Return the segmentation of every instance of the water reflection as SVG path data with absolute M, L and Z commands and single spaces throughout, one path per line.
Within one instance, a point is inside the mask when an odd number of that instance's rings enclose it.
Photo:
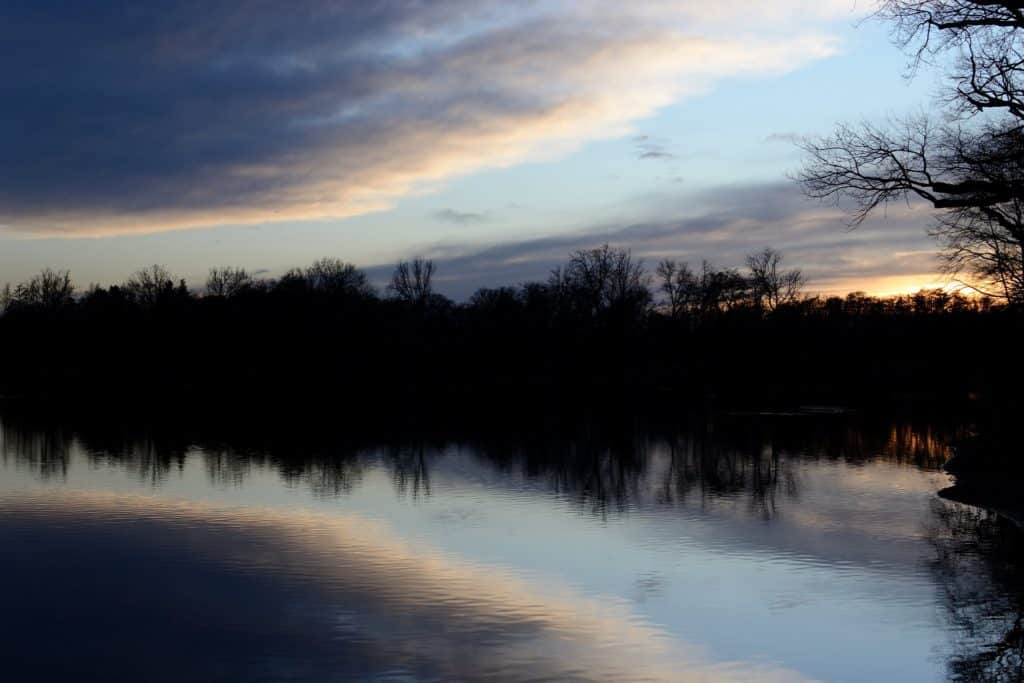
M 797 475 L 789 460 L 784 460 L 776 441 L 748 443 L 743 446 L 725 442 L 709 432 L 695 436 L 678 436 L 669 442 L 669 462 L 660 493 L 659 500 L 668 504 L 696 496 L 703 504 L 710 499 L 743 494 L 748 498 L 750 512 L 769 520 L 777 512 L 777 496 L 797 497 L 798 493 Z
M 1019 528 L 994 513 L 937 499 L 933 504 L 935 524 L 930 535 L 935 551 L 934 570 L 944 594 L 944 605 L 953 628 L 953 641 L 948 666 L 950 678 L 962 681 L 1024 681 L 1024 536 Z
M 414 498 L 430 495 L 430 481 L 427 450 L 422 441 L 414 445 L 393 445 L 388 447 L 386 460 L 391 473 L 391 478 L 397 492 L 402 495 L 410 495 Z M 432 454 L 437 451 L 432 449 Z
M 0 581 L 7 586 L 0 609 L 18 617 L 0 627 L 0 652 L 25 679 L 46 680 L 37 667 L 51 655 L 31 634 L 45 631 L 66 644 L 59 679 L 87 680 L 90 669 L 123 671 L 122 680 L 624 680 L 894 680 L 1022 680 L 1022 546 L 1019 529 L 995 516 L 935 497 L 949 479 L 939 471 L 951 441 L 967 431 L 956 422 L 739 416 L 622 428 L 591 421 L 550 432 L 391 433 L 390 439 L 273 425 L 235 430 L 162 426 L 138 428 L 5 415 L 0 424 L 0 547 L 23 549 L 0 566 Z M 168 642 L 180 642 L 189 656 L 151 669 Z
M 46 429 L 38 429 L 20 422 L 2 421 L 0 425 L 0 456 L 5 466 L 11 463 L 30 469 L 43 479 L 58 478 L 62 479 L 66 477 L 73 439 L 73 435 L 60 427 L 53 427 Z
M 132 432 L 93 424 L 77 428 L 62 424 L 7 418 L 0 422 L 0 457 L 35 472 L 41 479 L 64 478 L 72 452 L 83 452 L 95 465 L 113 464 L 135 474 L 139 480 L 158 487 L 171 471 L 180 471 L 189 456 L 202 459 L 210 481 L 214 486 L 241 486 L 254 469 L 274 469 L 288 485 L 306 485 L 318 495 L 339 496 L 358 486 L 369 462 L 383 462 L 390 471 L 396 491 L 416 497 L 430 495 L 431 462 L 458 448 L 505 471 L 516 471 L 600 515 L 650 501 L 652 490 L 647 479 L 656 475 L 655 500 L 668 505 L 695 498 L 706 501 L 733 496 L 746 496 L 751 512 L 768 520 L 778 511 L 779 497 L 799 497 L 799 475 L 792 462 L 827 460 L 861 466 L 878 460 L 938 471 L 948 457 L 948 443 L 966 432 L 963 426 L 925 423 L 866 424 L 837 419 L 807 420 L 732 418 L 695 422 L 665 430 L 642 428 L 603 430 L 586 423 L 573 430 L 551 435 L 487 435 L 448 440 L 406 434 L 384 445 L 326 434 L 306 434 L 301 438 L 283 426 L 265 425 L 259 430 L 215 435 L 164 429 Z
M 585 598 L 566 586 L 546 585 L 544 591 L 515 574 L 493 567 L 479 566 L 394 537 L 387 528 L 364 518 L 262 510 L 257 512 L 106 494 L 62 494 L 48 498 L 12 497 L 0 504 L 0 538 L 6 548 L 32 537 L 33 555 L 9 557 L 3 570 L 7 585 L 18 584 L 19 590 L 4 597 L 5 613 L 20 615 L 0 629 L 4 646 L 17 648 L 3 661 L 8 674 L 37 680 L 49 677 L 48 643 L 67 643 L 59 674 L 66 680 L 90 680 L 101 670 L 103 680 L 273 680 L 702 681 L 803 681 L 800 675 L 780 668 L 707 663 L 697 648 L 687 647 L 635 617 L 626 604 Z M 113 604 L 93 604 L 88 612 L 70 609 L 56 622 L 39 605 L 81 606 L 83 594 L 96 593 L 96 583 L 116 586 L 116 592 L 100 594 Z M 186 637 L 189 657 L 158 657 L 168 639 Z M 226 654 L 232 670 L 214 676 Z M 106 641 L 111 631 L 120 637 L 114 648 Z M 46 644 L 34 637 L 42 628 L 47 632 Z M 95 550 L 116 552 L 116 561 Z

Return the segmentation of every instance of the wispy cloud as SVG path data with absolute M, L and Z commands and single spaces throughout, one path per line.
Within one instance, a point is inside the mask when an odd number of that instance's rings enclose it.
M 445 208 L 436 212 L 432 215 L 436 220 L 463 225 L 482 222 L 488 219 L 484 213 L 468 212 L 464 212 L 449 208 Z
M 589 140 L 630 134 L 633 122 L 685 96 L 704 91 L 723 77 L 783 72 L 835 52 L 828 22 L 849 16 L 849 2 L 786 0 L 753 10 L 747 2 L 578 2 L 510 3 L 494 0 L 437 0 L 433 2 L 326 0 L 242 4 L 229 0 L 166 0 L 157 9 L 124 0 L 101 3 L 7 3 L 0 7 L 0 41 L 6 50 L 0 89 L 0 224 L 13 229 L 56 234 L 108 234 L 224 224 L 354 215 L 387 207 L 398 197 L 480 169 L 561 155 Z
M 799 134 L 792 132 L 777 132 L 767 135 L 764 141 L 768 143 L 779 143 L 793 145 L 799 141 L 801 137 Z
M 651 268 L 663 257 L 678 258 L 697 266 L 705 259 L 719 266 L 741 267 L 747 255 L 770 245 L 782 251 L 789 266 L 801 268 L 809 279 L 809 291 L 828 294 L 862 290 L 882 294 L 941 284 L 934 245 L 924 230 L 931 218 L 927 206 L 891 206 L 887 214 L 874 216 L 852 233 L 847 228 L 848 212 L 806 200 L 792 182 L 725 186 L 705 191 L 654 198 L 651 217 L 641 220 L 592 226 L 558 235 L 479 247 L 446 244 L 427 251 L 438 261 L 438 281 L 447 294 L 462 299 L 480 286 L 494 286 L 542 280 L 573 251 L 606 243 L 630 249 Z M 686 206 L 702 206 L 700 212 L 685 214 Z M 373 274 L 383 279 L 386 267 Z
M 669 150 L 669 146 L 667 141 L 656 139 L 646 135 L 641 135 L 633 138 L 636 148 L 637 157 L 642 160 L 659 160 L 666 161 L 678 159 L 678 155 Z

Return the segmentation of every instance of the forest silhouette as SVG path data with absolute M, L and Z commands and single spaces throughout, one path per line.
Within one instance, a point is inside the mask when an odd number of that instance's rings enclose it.
M 1006 340 L 1019 338 L 1024 318 L 1016 306 L 938 289 L 884 299 L 854 292 L 844 297 L 807 296 L 800 271 L 783 268 L 781 255 L 770 249 L 750 256 L 744 270 L 664 261 L 652 273 L 628 251 L 606 245 L 576 252 L 545 281 L 480 290 L 460 304 L 434 291 L 435 263 L 422 259 L 399 263 L 387 288 L 381 293 L 357 267 L 336 259 L 323 259 L 273 280 L 261 280 L 238 268 L 213 268 L 204 291 L 194 291 L 159 265 L 140 270 L 118 285 L 76 291 L 69 272 L 48 270 L 3 292 L 0 345 L 6 361 L 0 379 L 5 394 L 69 400 L 91 397 L 136 407 L 172 402 L 219 411 L 294 410 L 301 412 L 346 409 L 415 418 L 451 408 L 481 411 L 578 405 L 674 407 L 712 404 L 717 408 L 761 408 L 821 403 L 861 405 L 895 401 L 984 402 L 995 421 L 1015 404 L 1022 373 L 1021 355 Z

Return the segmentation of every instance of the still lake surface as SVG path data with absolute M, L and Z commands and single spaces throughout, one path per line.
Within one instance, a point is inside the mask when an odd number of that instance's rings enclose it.
M 936 493 L 951 484 L 941 467 L 962 424 L 849 417 L 738 416 L 656 429 L 610 429 L 598 424 L 552 433 L 388 437 L 376 442 L 348 438 L 342 429 L 275 428 L 214 435 L 186 428 L 81 427 L 33 416 L 0 414 L 0 678 L 10 681 L 805 681 L 1019 680 L 1022 600 L 1019 529 L 993 514 L 942 499 Z

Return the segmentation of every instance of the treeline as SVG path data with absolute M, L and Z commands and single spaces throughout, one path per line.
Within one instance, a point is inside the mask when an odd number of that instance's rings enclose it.
M 627 251 L 606 246 L 575 252 L 544 281 L 480 290 L 460 304 L 435 292 L 435 263 L 421 258 L 397 264 L 388 287 L 379 292 L 359 268 L 336 259 L 323 259 L 273 280 L 259 279 L 239 268 L 213 268 L 202 292 L 194 292 L 159 265 L 140 270 L 121 284 L 77 291 L 68 272 L 47 270 L 1 293 L 0 352 L 6 360 L 0 379 L 7 393 L 185 400 L 222 409 L 265 405 L 317 410 L 344 405 L 416 415 L 454 404 L 485 410 L 493 403 L 646 402 L 669 405 L 712 400 L 724 405 L 867 401 L 896 398 L 1004 397 L 1020 372 L 1022 317 L 1016 309 L 985 299 L 936 289 L 893 298 L 805 296 L 801 272 L 783 267 L 781 255 L 770 248 L 749 257 L 743 270 L 664 261 L 651 273 Z
M 45 270 L 17 286 L 6 284 L 0 292 L 0 312 L 13 316 L 50 317 L 66 315 L 73 309 L 86 312 L 108 307 L 153 311 L 200 301 L 265 299 L 264 304 L 279 296 L 382 303 L 387 301 L 423 309 L 490 309 L 498 302 L 513 306 L 546 301 L 544 308 L 565 318 L 598 318 L 615 311 L 637 322 L 652 316 L 683 318 L 697 324 L 730 313 L 770 315 L 784 309 L 804 315 L 920 315 L 990 311 L 1003 307 L 988 296 L 964 296 L 961 292 L 926 288 L 914 294 L 878 298 L 856 291 L 844 297 L 804 296 L 805 280 L 800 269 L 782 269 L 782 254 L 770 248 L 746 257 L 746 269 L 717 268 L 705 260 L 695 272 L 689 264 L 669 259 L 661 261 L 652 275 L 627 251 L 606 246 L 572 253 L 566 264 L 553 270 L 547 282 L 532 282 L 510 287 L 481 288 L 461 305 L 434 291 L 435 263 L 421 258 L 399 262 L 383 294 L 374 287 L 365 273 L 352 264 L 333 258 L 323 258 L 304 268 L 293 268 L 277 279 L 258 279 L 243 268 L 228 267 L 212 268 L 201 291 L 193 289 L 158 264 L 137 271 L 122 283 L 106 288 L 94 284 L 79 293 L 68 271 Z

